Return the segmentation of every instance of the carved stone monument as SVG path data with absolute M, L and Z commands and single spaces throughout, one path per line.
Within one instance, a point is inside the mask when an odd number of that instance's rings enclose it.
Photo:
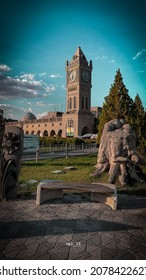
M 135 168 L 139 163 L 140 158 L 139 157 L 136 150 L 136 137 L 135 133 L 130 125 L 126 123 L 124 119 L 115 119 L 106 123 L 103 130 L 100 143 L 98 152 L 96 170 L 90 176 L 97 176 L 101 175 L 104 171 L 109 170 L 109 176 L 108 183 L 114 183 L 117 176 L 118 177 L 121 185 L 125 185 L 129 179 L 133 179 L 140 182 L 144 181 L 138 176 Z
M 5 130 L 4 128 L 4 124 L 2 116 L 1 117 L 0 128 L 2 132 L 1 131 L 0 138 L 0 200 L 5 199 L 3 198 L 10 199 L 16 197 L 17 191 L 17 183 L 20 170 L 21 159 L 23 148 L 23 131 L 20 127 L 14 126 L 5 126 Z
M 2 197 L 2 141 L 4 133 L 5 126 L 4 123 L 3 116 L 3 112 L 4 111 L 0 110 L 0 200 Z

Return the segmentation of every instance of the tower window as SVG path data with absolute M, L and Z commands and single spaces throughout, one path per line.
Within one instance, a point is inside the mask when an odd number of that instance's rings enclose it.
M 70 98 L 69 105 L 69 109 L 72 109 L 72 98 Z
M 68 101 L 68 105 L 67 109 L 69 109 L 69 98 Z
M 86 109 L 88 109 L 88 98 L 86 98 Z
M 76 97 L 74 97 L 74 110 L 76 107 Z
M 82 109 L 84 109 L 84 97 L 82 97 Z

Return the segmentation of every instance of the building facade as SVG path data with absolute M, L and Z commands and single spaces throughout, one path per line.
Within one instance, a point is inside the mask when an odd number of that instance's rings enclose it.
M 92 73 L 92 61 L 88 62 L 81 48 L 78 47 L 75 53 L 70 61 L 66 61 L 66 112 L 48 112 L 48 116 L 37 119 L 32 113 L 28 112 L 20 121 L 8 123 L 10 125 L 17 125 L 22 127 L 25 134 L 36 134 L 43 137 L 45 136 L 54 137 L 52 136 L 67 137 L 76 137 L 81 136 L 87 133 L 94 133 L 94 125 L 95 117 L 91 110 L 91 103 Z

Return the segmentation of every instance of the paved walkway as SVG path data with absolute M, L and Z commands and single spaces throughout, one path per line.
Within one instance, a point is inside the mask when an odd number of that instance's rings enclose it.
M 64 201 L 57 199 L 38 207 L 35 204 L 35 199 L 7 201 L 0 202 L 0 259 L 55 259 L 53 260 L 62 259 L 64 260 L 69 259 L 110 259 L 146 259 L 146 198 L 122 195 L 118 196 L 118 210 L 114 211 L 104 204 L 90 202 L 88 198 L 88 193 L 81 196 L 77 194 L 72 195 L 65 195 Z

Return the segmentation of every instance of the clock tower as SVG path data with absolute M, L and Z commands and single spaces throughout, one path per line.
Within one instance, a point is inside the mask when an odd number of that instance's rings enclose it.
M 70 62 L 68 60 L 66 63 L 66 80 L 67 90 L 66 107 L 66 111 L 69 112 L 88 113 L 90 112 L 91 102 L 91 86 L 92 88 L 91 82 L 92 62 L 91 60 L 89 64 L 83 52 L 80 47 L 78 47 Z
M 70 136 L 80 136 L 86 133 L 93 133 L 94 119 L 93 115 L 90 110 L 91 104 L 91 81 L 92 65 L 92 61 L 88 62 L 81 48 L 78 47 L 71 60 L 66 62 L 66 112 L 64 117 L 66 120 L 66 135 L 63 137 Z

